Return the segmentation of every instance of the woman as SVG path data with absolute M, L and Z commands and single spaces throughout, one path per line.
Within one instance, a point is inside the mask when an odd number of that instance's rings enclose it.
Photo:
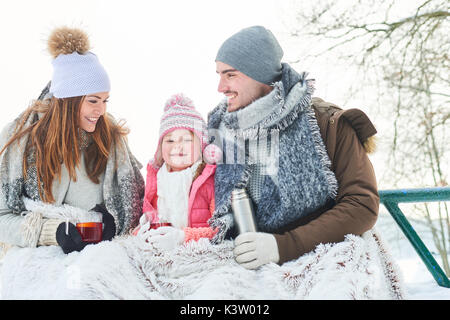
M 35 247 L 41 245 L 59 245 L 65 253 L 82 250 L 87 243 L 83 242 L 74 224 L 77 217 L 70 219 L 65 215 L 58 216 L 55 212 L 86 212 L 93 215 L 101 215 L 103 220 L 103 240 L 110 240 L 114 235 L 126 233 L 136 226 L 142 209 L 144 182 L 140 171 L 141 165 L 130 152 L 125 138 L 128 131 L 105 111 L 110 89 L 109 77 L 94 53 L 89 52 L 89 39 L 82 30 L 63 27 L 53 31 L 48 41 L 49 50 L 53 57 L 53 77 L 45 93 L 14 121 L 5 127 L 0 135 L 0 243 L 25 247 Z M 45 203 L 39 207 L 35 203 Z

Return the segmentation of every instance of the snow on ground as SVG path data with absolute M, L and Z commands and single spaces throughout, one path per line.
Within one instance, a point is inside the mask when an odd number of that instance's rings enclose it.
M 428 300 L 450 300 L 450 288 L 446 288 L 439 286 L 408 240 L 403 234 L 401 230 L 393 219 L 384 207 L 380 204 L 380 214 L 376 226 L 377 231 L 380 233 L 394 260 L 397 264 L 404 280 L 405 288 L 407 299 Z M 440 256 L 434 252 L 434 247 L 431 237 L 424 227 L 417 226 L 411 223 L 425 244 L 432 254 L 435 260 L 441 265 Z
M 402 272 L 405 283 L 407 295 L 408 293 L 407 299 L 430 300 L 450 300 L 450 288 L 445 288 L 438 285 L 420 258 L 403 259 L 398 261 L 397 262 Z

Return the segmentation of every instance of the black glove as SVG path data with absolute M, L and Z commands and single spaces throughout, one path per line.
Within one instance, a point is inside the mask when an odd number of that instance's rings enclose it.
M 102 240 L 110 240 L 115 236 L 116 232 L 116 227 L 115 223 L 114 218 L 107 210 L 104 204 L 103 203 L 101 204 L 97 204 L 91 211 L 102 213 L 103 218 L 102 219 L 103 225 Z
M 68 223 L 68 234 L 66 234 L 66 223 L 64 222 L 58 226 L 56 233 L 56 240 L 59 245 L 62 249 L 65 254 L 75 251 L 81 251 L 89 243 L 83 242 L 80 234 L 76 228 L 72 223 Z

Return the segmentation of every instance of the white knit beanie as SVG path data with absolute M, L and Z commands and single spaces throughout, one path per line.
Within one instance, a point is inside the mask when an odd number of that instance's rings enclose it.
M 57 98 L 66 98 L 91 94 L 101 92 L 106 92 L 110 91 L 110 81 L 108 75 L 95 54 L 89 51 L 89 40 L 87 35 L 81 30 L 73 28 L 63 27 L 54 30 L 50 36 L 48 42 L 48 47 L 49 51 L 55 59 L 52 62 L 54 70 L 50 88 L 50 93 Z

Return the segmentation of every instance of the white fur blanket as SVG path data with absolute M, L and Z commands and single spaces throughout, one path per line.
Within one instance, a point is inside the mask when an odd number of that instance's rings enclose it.
M 272 263 L 264 266 L 255 271 L 244 269 L 235 262 L 232 251 L 233 245 L 230 240 L 214 246 L 206 238 L 196 242 L 192 241 L 168 252 L 161 251 L 137 237 L 129 236 L 88 246 L 82 251 L 65 255 L 59 247 L 11 248 L 2 260 L 1 281 L 1 299 L 226 299 L 405 299 L 402 283 L 395 265 L 374 231 L 369 231 L 361 237 L 350 235 L 341 243 L 320 245 L 313 251 L 280 266 Z

